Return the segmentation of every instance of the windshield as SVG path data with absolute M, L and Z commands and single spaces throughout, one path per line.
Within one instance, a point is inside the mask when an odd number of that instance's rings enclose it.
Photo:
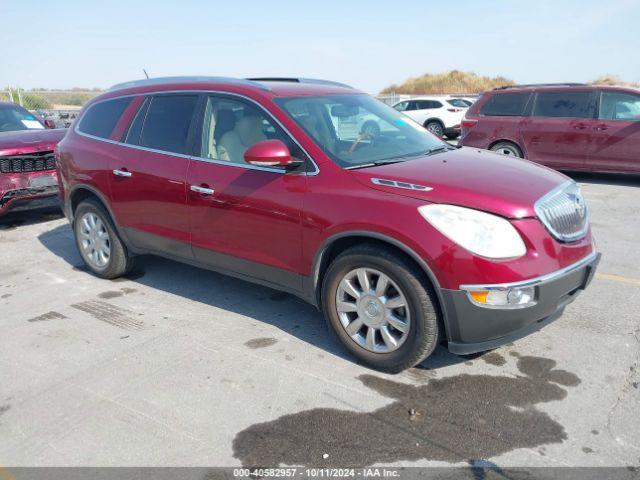
M 21 107 L 9 105 L 10 106 L 0 105 L 0 132 L 4 132 L 20 130 L 29 130 L 44 129 L 45 127 L 38 121 L 36 117 Z
M 275 99 L 287 113 L 324 151 L 332 160 L 342 167 L 351 168 L 394 160 L 399 161 L 447 146 L 443 142 L 413 121 L 394 109 L 367 95 L 355 95 L 292 97 Z

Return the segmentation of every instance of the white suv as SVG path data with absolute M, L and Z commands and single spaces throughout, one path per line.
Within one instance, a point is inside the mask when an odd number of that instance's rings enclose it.
M 450 139 L 455 139 L 460 135 L 461 121 L 468 106 L 462 99 L 448 96 L 433 96 L 429 97 L 418 97 L 402 101 L 394 105 L 393 107 L 422 125 L 433 134 L 439 137 L 445 136 Z

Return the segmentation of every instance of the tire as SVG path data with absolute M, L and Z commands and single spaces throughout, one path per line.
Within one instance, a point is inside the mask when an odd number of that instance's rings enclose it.
M 366 244 L 351 247 L 339 255 L 329 266 L 322 285 L 322 306 L 324 315 L 330 329 L 347 351 L 372 368 L 385 372 L 396 373 L 416 365 L 430 355 L 438 344 L 442 332 L 436 306 L 435 296 L 423 271 L 409 260 L 389 248 Z M 345 292 L 343 280 L 355 272 L 366 271 L 371 292 L 377 288 L 383 275 L 389 280 L 385 296 L 361 295 L 359 302 Z M 405 306 L 392 310 L 394 321 L 373 329 L 373 344 L 368 343 L 369 333 L 372 328 L 368 323 L 384 323 L 388 312 L 387 305 L 397 304 L 403 301 Z M 399 318 L 405 320 L 402 324 L 407 329 L 403 332 L 394 328 Z M 338 311 L 338 302 L 344 311 L 346 304 L 349 310 L 357 304 L 357 311 L 342 312 Z M 397 346 L 387 343 L 389 334 L 396 339 Z M 378 306 L 382 306 L 382 312 L 371 307 L 380 298 Z M 351 280 L 351 285 L 362 287 L 358 276 L 358 282 Z M 357 330 L 348 333 L 347 328 L 355 325 Z M 362 314 L 362 327 L 357 327 Z
M 494 152 L 499 153 L 506 156 L 512 156 L 520 158 L 523 158 L 523 154 L 521 149 L 514 143 L 506 141 L 502 141 L 504 142 L 499 142 L 490 147 L 490 150 Z
M 453 140 L 459 137 L 460 135 L 460 133 L 448 133 L 444 135 L 448 138 L 448 139 Z
M 444 137 L 444 128 L 443 124 L 439 121 L 435 120 L 430 120 L 432 121 L 429 121 L 424 124 L 424 128 L 434 135 L 440 138 Z
M 100 278 L 111 279 L 119 277 L 131 271 L 134 265 L 134 258 L 128 255 L 126 247 L 119 236 L 109 215 L 105 209 L 97 200 L 88 199 L 81 202 L 75 210 L 73 228 L 77 248 L 85 264 L 92 273 Z M 92 252 L 103 252 L 107 250 L 103 245 L 107 245 L 109 254 L 106 260 L 97 253 L 93 256 Z

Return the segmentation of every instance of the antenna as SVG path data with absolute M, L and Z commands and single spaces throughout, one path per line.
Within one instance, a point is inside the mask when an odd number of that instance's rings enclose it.
M 143 71 L 147 79 L 149 79 L 149 76 L 146 70 L 146 69 L 143 68 Z

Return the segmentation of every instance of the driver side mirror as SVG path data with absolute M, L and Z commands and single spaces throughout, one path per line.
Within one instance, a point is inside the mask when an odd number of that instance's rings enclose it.
M 301 162 L 292 159 L 289 149 L 282 141 L 275 139 L 261 141 L 252 145 L 245 151 L 244 156 L 245 161 L 251 165 L 267 167 L 279 166 L 286 167 L 291 167 L 299 164 Z

